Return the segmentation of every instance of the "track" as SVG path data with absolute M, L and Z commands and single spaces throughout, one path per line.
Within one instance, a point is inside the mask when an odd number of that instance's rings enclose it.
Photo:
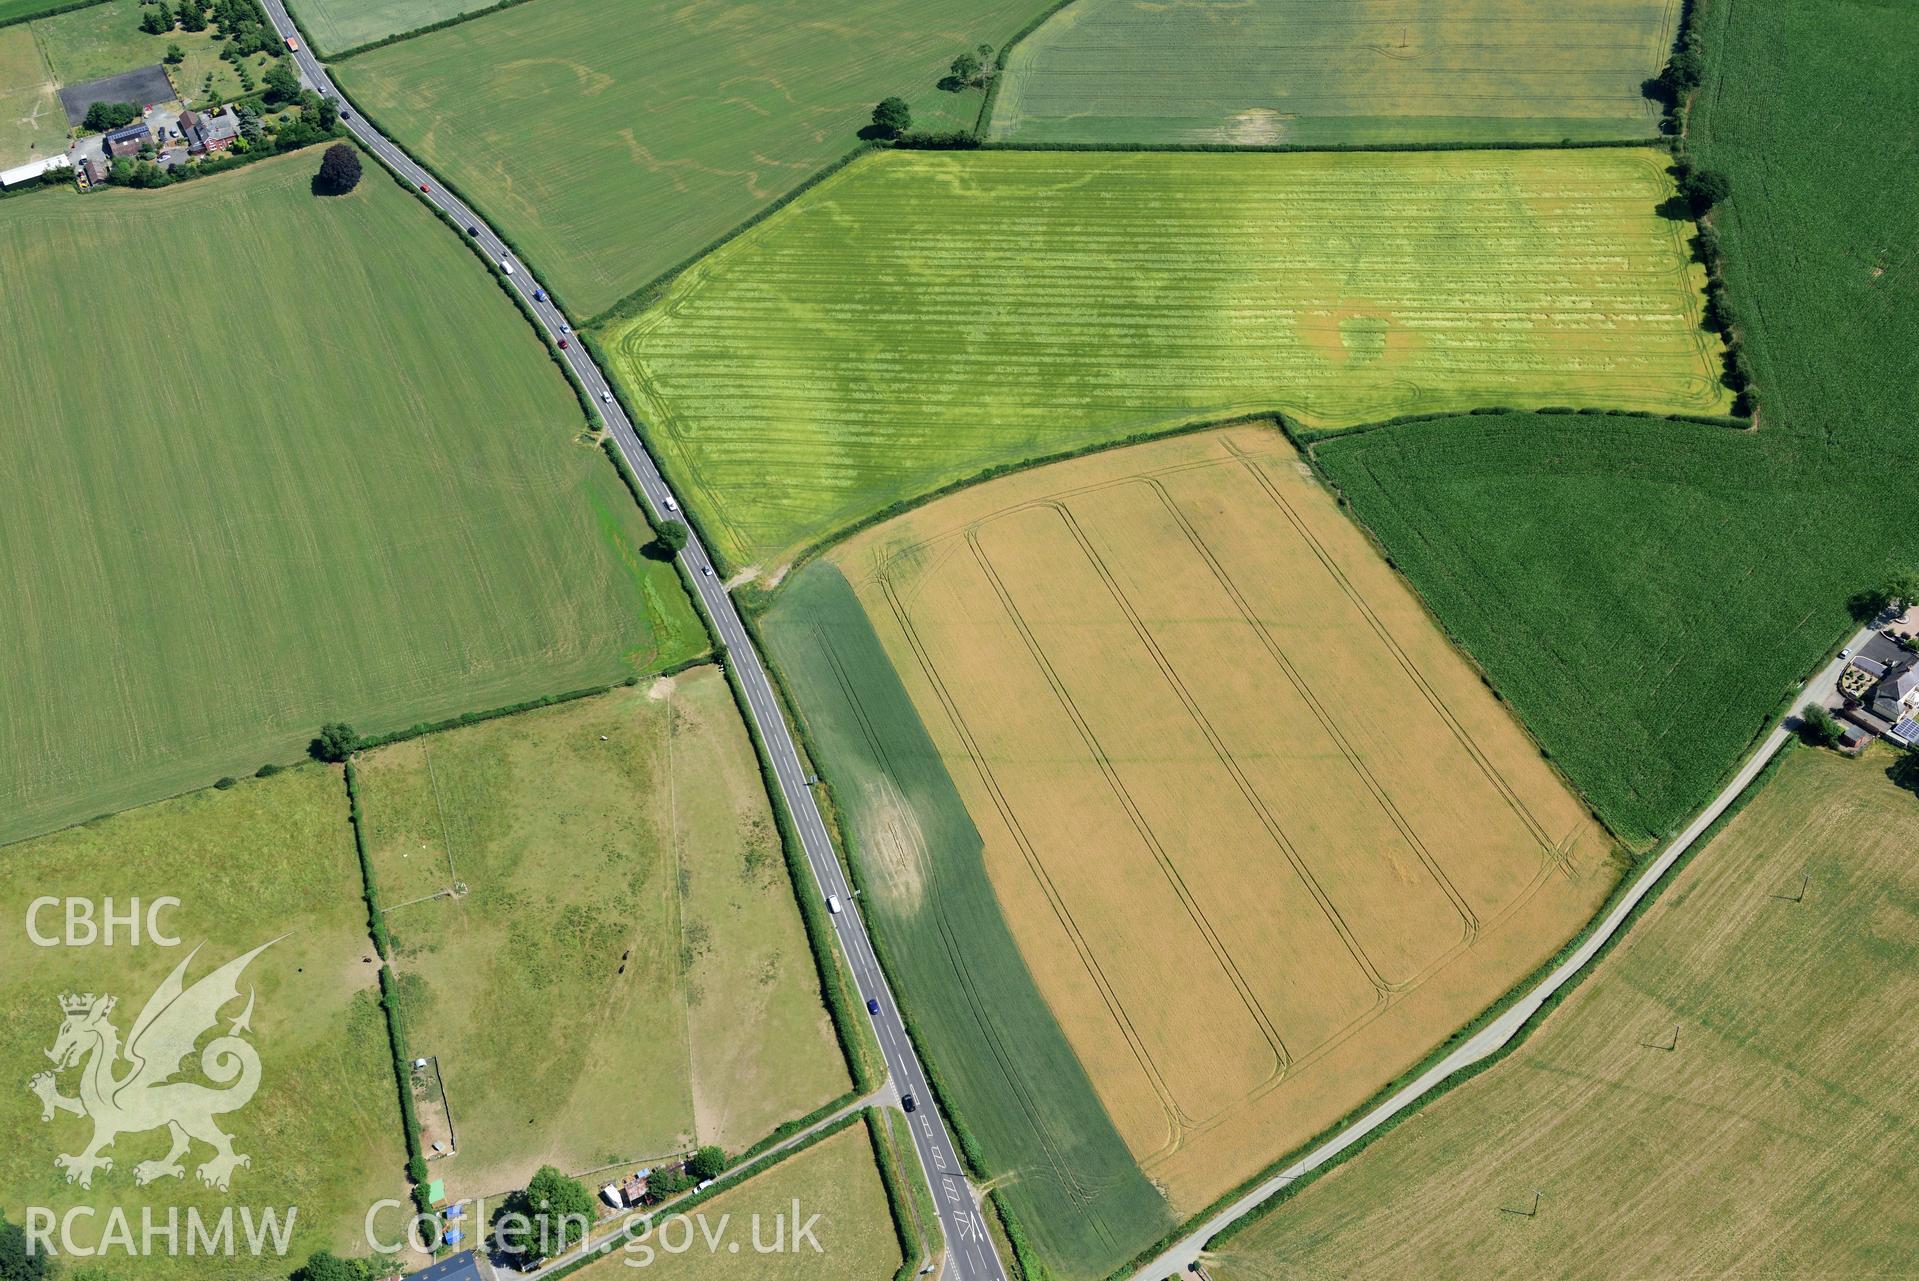
M 976 1194 L 966 1180 L 952 1137 L 938 1110 L 831 843 L 761 659 L 696 533 L 679 556 L 727 651 L 727 659 L 745 692 L 748 712 L 766 746 L 781 796 L 790 811 L 821 894 L 837 898 L 843 909 L 829 918 L 851 969 L 860 998 L 879 1006 L 871 1018 L 896 1090 L 919 1104 L 909 1120 L 922 1169 L 932 1190 L 946 1244 L 948 1276 L 958 1281 L 1005 1281 L 1006 1273 L 985 1230 Z M 428 201 L 465 228 L 475 228 L 474 242 L 494 260 L 514 263 L 505 283 L 522 297 L 543 330 L 556 342 L 571 332 L 570 323 L 549 300 L 535 299 L 543 289 L 527 264 L 518 260 L 481 216 L 443 189 L 441 182 L 354 111 L 343 122 L 359 142 Z M 654 509 L 666 512 L 672 494 L 597 364 L 576 340 L 559 353 L 593 398 L 612 436 Z M 325 94 L 339 95 L 323 65 L 312 55 L 281 0 L 262 0 L 280 36 L 300 43 L 293 57 L 305 83 Z

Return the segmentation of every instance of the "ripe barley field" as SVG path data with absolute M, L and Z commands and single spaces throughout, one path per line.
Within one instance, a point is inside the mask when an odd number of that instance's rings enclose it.
M 1599 406 L 1712 415 L 1728 409 L 1715 337 L 1699 328 L 1701 269 L 1689 259 L 1686 228 L 1654 211 L 1672 193 L 1661 153 L 1633 150 L 1251 155 L 1156 153 L 890 152 L 861 160 L 682 275 L 649 312 L 605 330 L 616 372 L 639 397 L 668 470 L 694 499 L 721 554 L 737 564 L 775 563 L 882 509 L 992 468 L 1189 422 L 1278 409 L 1311 426 L 1341 427 L 1404 413 L 1488 406 Z
M 1641 89 L 1668 60 L 1680 6 L 1672 0 L 1581 0 L 1552 6 L 1513 0 L 1453 0 L 1440 6 L 1395 0 L 1182 0 L 1077 0 L 1013 47 L 995 103 L 988 136 L 1018 142 L 1305 144 L 1649 139 L 1657 135 L 1660 108 Z
M 1131 1160 L 1181 1219 L 1333 1122 L 1518 981 L 1575 931 L 1614 883 L 1609 840 L 1277 433 L 1263 424 L 1136 446 L 1025 472 L 950 496 L 847 540 L 817 566 L 848 581 L 906 691 L 982 849 L 978 862 L 1037 993 L 1091 1083 L 1075 1107 L 1101 1111 Z M 962 1035 L 993 992 L 950 961 L 943 880 L 971 861 L 936 796 L 920 807 L 917 761 L 893 778 L 895 752 L 853 748 L 831 764 L 876 917 L 895 952 L 922 954 L 907 1003 L 953 1038 L 930 1047 L 959 1080 L 999 1080 L 993 1039 Z M 1099 1275 L 1151 1240 L 1152 1221 L 1113 1224 L 1102 1253 L 1082 1224 L 1112 1210 L 1098 1168 L 1059 1168 L 1047 1125 L 996 1137 L 1022 1219 L 1037 1238 L 1080 1245 L 1060 1261 L 1068 1275 Z M 803 714 L 862 707 L 874 680 L 855 669 L 836 687 L 803 674 L 795 681 Z M 976 1127 L 1068 1115 L 1013 1087 L 991 1105 L 968 1099 L 960 1113 Z M 785 632 L 794 649 L 806 645 L 804 624 Z

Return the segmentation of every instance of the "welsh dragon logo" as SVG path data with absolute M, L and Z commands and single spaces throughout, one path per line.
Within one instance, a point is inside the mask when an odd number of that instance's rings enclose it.
M 166 1127 L 172 1144 L 164 1158 L 139 1162 L 133 1169 L 137 1184 L 183 1177 L 182 1159 L 195 1139 L 213 1148 L 213 1156 L 196 1169 L 203 1184 L 225 1191 L 235 1168 L 250 1165 L 250 1157 L 233 1151 L 233 1140 L 214 1119 L 246 1106 L 259 1087 L 261 1068 L 258 1052 L 241 1034 L 249 1031 L 255 996 L 249 988 L 245 1009 L 198 1053 L 200 1070 L 215 1086 L 175 1078 L 203 1035 L 217 1026 L 221 1010 L 240 996 L 238 981 L 244 969 L 276 939 L 230 961 L 187 987 L 183 978 L 198 948 L 174 968 L 143 1006 L 122 1047 L 118 1030 L 109 1019 L 118 999 L 89 993 L 60 997 L 64 1020 L 48 1056 L 56 1068 L 33 1076 L 27 1086 L 41 1101 L 43 1123 L 63 1111 L 93 1119 L 94 1137 L 81 1153 L 54 1158 L 68 1180 L 90 1188 L 95 1171 L 112 1169 L 112 1159 L 102 1154 L 120 1136 Z M 59 1093 L 58 1074 L 80 1066 L 77 1099 Z

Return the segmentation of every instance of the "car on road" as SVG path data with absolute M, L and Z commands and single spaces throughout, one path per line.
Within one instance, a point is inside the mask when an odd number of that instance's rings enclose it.
M 500 265 L 505 274 L 512 275 L 516 272 L 512 263 L 507 258 L 503 257 L 500 260 Z
M 536 301 L 545 301 L 546 299 L 543 289 L 536 289 L 534 292 L 534 297 Z
M 868 998 L 867 1007 L 869 1014 L 878 1015 L 880 1011 L 879 1002 L 875 999 Z
M 561 338 L 558 343 L 559 348 L 563 350 L 567 349 L 569 345 L 567 340 L 565 338 Z
M 714 571 L 712 566 L 709 564 L 703 567 L 703 575 L 709 577 L 714 577 Z M 834 905 L 831 910 L 837 913 L 840 909 Z M 831 902 L 837 903 L 836 899 Z
M 910 1113 L 915 1112 L 917 1107 L 916 1098 L 910 1093 L 902 1095 L 902 1106 L 905 1112 Z
M 477 225 L 469 225 L 466 230 L 469 236 L 477 237 L 479 233 Z
M 613 399 L 609 391 L 602 391 L 601 395 L 601 399 L 603 403 L 611 404 Z
M 296 38 L 290 36 L 285 38 L 285 45 L 289 51 L 297 52 L 300 48 Z
M 1841 661 L 1848 660 L 1852 657 L 1852 651 L 1848 648 L 1842 648 L 1838 656 Z
M 842 905 L 839 897 L 835 894 L 829 894 L 827 904 L 829 912 L 835 914 L 839 914 L 842 910 Z
M 418 186 L 422 193 L 430 193 L 431 190 L 430 185 L 423 183 Z
M 349 120 L 352 118 L 349 110 L 342 108 L 339 113 L 340 119 L 345 120 Z
M 570 333 L 570 325 L 564 322 L 561 323 L 560 328 L 562 334 L 566 334 Z
M 667 510 L 671 512 L 676 512 L 679 510 L 677 502 L 673 497 L 669 495 L 664 500 L 664 505 Z

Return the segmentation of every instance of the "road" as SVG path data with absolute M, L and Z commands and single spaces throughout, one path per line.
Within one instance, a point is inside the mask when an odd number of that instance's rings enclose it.
M 1204 1242 L 1293 1181 L 1333 1161 L 1387 1121 L 1417 1104 L 1453 1075 L 1499 1051 L 1511 1041 L 1547 1000 L 1573 981 L 1682 856 L 1739 797 L 1792 736 L 1782 718 L 1728 784 L 1642 872 L 1582 944 L 1540 982 L 1453 1051 L 1366 1114 L 1199 1225 L 1133 1275 L 1131 1281 L 1157 1281 L 1181 1271 L 1202 1257 Z M 1808 681 L 1786 718 L 1793 716 L 1803 701 L 1823 701 L 1835 686 L 1846 662 L 1837 658 Z M 1847 648 L 1855 652 L 1873 632 L 1869 625 L 1854 635 Z
M 853 895 L 840 866 L 761 659 L 703 545 L 695 534 L 680 556 L 727 652 L 727 660 L 745 691 L 748 712 L 767 748 L 778 786 L 822 894 L 838 901 L 843 909 L 829 918 L 850 966 L 860 998 L 879 1007 L 870 1016 L 897 1092 L 917 1101 L 911 1120 L 917 1154 L 938 1208 L 948 1259 L 947 1275 L 958 1281 L 1004 1281 L 1006 1274 L 981 1219 L 977 1198 L 967 1181 L 949 1130 L 934 1104 L 921 1065 L 903 1025 L 893 993 L 877 961 Z M 571 333 L 569 321 L 553 305 L 528 266 L 512 254 L 489 225 L 402 150 L 352 110 L 345 123 L 356 139 L 431 203 L 448 214 L 496 262 L 511 261 L 514 271 L 504 279 L 526 302 L 542 328 L 557 341 Z M 596 363 L 577 340 L 559 352 L 594 400 L 615 442 L 656 511 L 677 511 L 678 504 Z M 325 94 L 338 92 L 329 74 L 306 47 L 281 0 L 263 0 L 280 35 L 300 42 L 294 58 L 305 83 Z

